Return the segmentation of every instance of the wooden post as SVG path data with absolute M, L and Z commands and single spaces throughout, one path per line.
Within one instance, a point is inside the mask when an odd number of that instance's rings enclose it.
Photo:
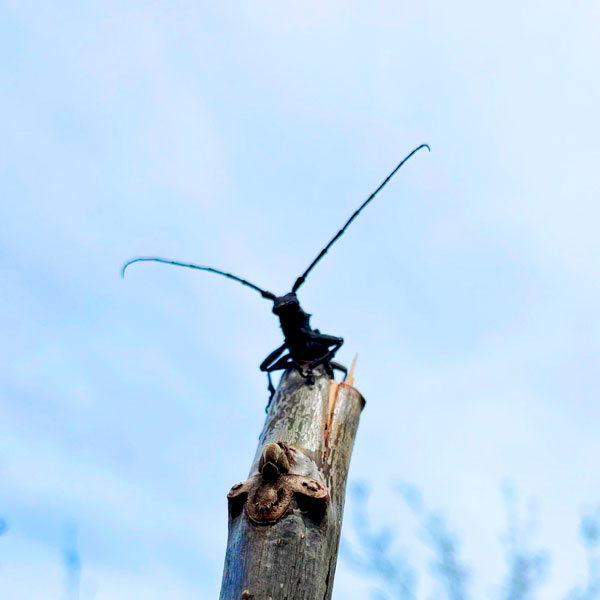
M 270 406 L 248 480 L 233 487 L 229 494 L 229 532 L 220 600 L 254 599 L 259 600 L 327 600 L 331 598 L 342 520 L 347 474 L 361 411 L 366 402 L 352 384 L 351 374 L 346 384 L 332 381 L 320 367 L 311 386 L 294 370 L 286 371 Z

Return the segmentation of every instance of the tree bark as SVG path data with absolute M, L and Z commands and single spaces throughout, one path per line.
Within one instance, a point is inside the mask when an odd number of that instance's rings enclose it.
M 229 532 L 220 600 L 254 599 L 259 600 L 329 600 L 331 596 L 341 530 L 347 474 L 361 411 L 365 403 L 359 392 L 350 384 L 334 382 L 321 368 L 315 371 L 315 382 L 311 385 L 293 369 L 285 373 L 269 408 L 248 481 L 233 487 L 229 495 Z

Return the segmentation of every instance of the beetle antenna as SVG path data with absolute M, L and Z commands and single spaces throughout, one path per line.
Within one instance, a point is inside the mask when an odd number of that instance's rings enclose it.
M 395 168 L 378 187 L 362 204 L 351 216 L 344 225 L 322 250 L 305 271 L 296 281 L 291 291 L 295 293 L 303 283 L 310 272 L 325 255 L 334 243 L 341 237 L 352 222 L 383 188 L 400 168 L 417 152 L 423 148 L 427 148 L 431 152 L 429 145 L 422 144 L 407 155 Z
M 239 282 L 257 291 L 265 298 L 271 300 L 276 300 L 276 295 L 259 287 L 246 280 L 236 276 L 230 273 L 215 269 L 211 267 L 197 265 L 190 263 L 186 263 L 155 257 L 137 257 L 125 263 L 121 271 L 121 275 L 124 279 L 126 269 L 132 264 L 138 262 L 150 261 L 163 263 L 183 267 L 206 271 L 224 276 L 228 278 Z

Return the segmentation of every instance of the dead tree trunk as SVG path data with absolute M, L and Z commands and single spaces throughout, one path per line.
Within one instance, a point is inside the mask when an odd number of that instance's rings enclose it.
M 342 520 L 346 480 L 357 427 L 364 400 L 351 381 L 339 384 L 329 378 L 323 369 L 315 371 L 315 382 L 311 386 L 294 370 L 286 372 L 271 403 L 248 480 L 233 487 L 229 494 L 229 532 L 220 600 L 254 599 L 259 600 L 327 600 L 331 598 Z

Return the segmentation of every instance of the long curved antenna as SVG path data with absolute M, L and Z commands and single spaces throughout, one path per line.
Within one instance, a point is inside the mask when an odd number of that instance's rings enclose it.
M 124 277 L 127 267 L 136 262 L 151 261 L 189 268 L 206 271 L 224 276 L 228 278 L 239 282 L 257 291 L 265 298 L 271 300 L 276 300 L 276 295 L 253 284 L 246 280 L 229 273 L 218 270 L 211 267 L 201 266 L 194 264 L 181 262 L 155 257 L 137 257 L 125 263 L 121 271 L 121 276 Z
M 363 203 L 351 216 L 344 225 L 330 241 L 321 251 L 302 275 L 296 281 L 291 291 L 295 293 L 303 283 L 310 272 L 323 257 L 335 242 L 340 238 L 351 223 L 360 213 L 373 199 L 403 165 L 407 161 L 417 152 L 423 148 L 427 148 L 431 152 L 429 145 L 422 144 L 407 155 L 396 167 L 379 186 Z

